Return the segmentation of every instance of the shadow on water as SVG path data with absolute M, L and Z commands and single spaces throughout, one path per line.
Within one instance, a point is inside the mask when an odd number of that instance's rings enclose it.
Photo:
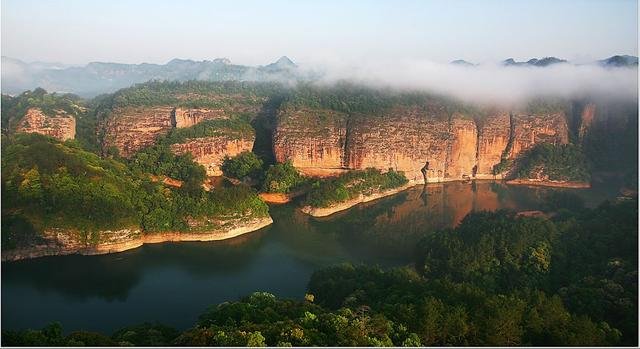
M 314 218 L 302 213 L 296 203 L 270 206 L 274 224 L 258 231 L 225 241 L 152 244 L 121 253 L 101 256 L 68 256 L 52 257 L 2 264 L 2 329 L 40 327 L 51 321 L 60 320 L 67 330 L 86 329 L 109 333 L 118 328 L 133 323 L 156 320 L 180 328 L 192 326 L 198 316 L 207 306 L 234 299 L 258 290 L 271 292 L 281 297 L 302 298 L 313 270 L 345 262 L 361 263 L 386 267 L 410 264 L 415 243 L 427 233 L 456 225 L 470 212 L 502 209 L 527 210 L 538 209 L 547 192 L 552 189 L 537 187 L 510 186 L 500 183 L 480 182 L 419 185 L 392 196 L 357 206 L 326 218 Z M 611 188 L 604 186 L 586 190 L 575 190 L 590 206 L 617 195 Z

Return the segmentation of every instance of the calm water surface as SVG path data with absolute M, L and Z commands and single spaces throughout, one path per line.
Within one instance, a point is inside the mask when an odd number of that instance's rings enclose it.
M 318 219 L 307 216 L 298 211 L 295 203 L 270 207 L 274 224 L 259 231 L 226 241 L 169 243 L 149 245 L 122 253 L 99 256 L 70 256 L 50 257 L 2 264 L 2 329 L 39 328 L 52 321 L 60 321 L 67 332 L 80 329 L 98 331 L 108 334 L 127 325 L 149 321 L 158 321 L 182 329 L 191 327 L 207 306 L 241 297 L 255 291 L 268 291 L 278 296 L 301 299 L 312 272 L 323 267 L 349 262 L 388 267 L 410 265 L 414 243 L 426 232 L 455 225 L 470 212 L 506 208 L 517 210 L 530 210 L 539 208 L 542 199 L 549 190 L 569 190 L 582 196 L 590 207 L 617 195 L 616 186 L 596 186 L 592 189 L 555 189 L 512 186 L 488 182 L 436 184 L 414 188 L 390 197 L 355 207 L 327 218 Z

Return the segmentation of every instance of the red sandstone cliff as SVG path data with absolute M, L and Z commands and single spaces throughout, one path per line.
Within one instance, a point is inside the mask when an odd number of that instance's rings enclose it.
M 306 174 L 316 174 L 318 170 L 329 173 L 338 172 L 345 167 L 344 162 L 344 148 L 346 140 L 347 118 L 346 114 L 330 110 L 301 109 L 278 114 L 278 131 L 273 133 L 273 149 L 276 160 L 280 163 L 290 159 L 294 166 Z
M 62 141 L 75 138 L 76 128 L 76 119 L 62 110 L 56 110 L 56 116 L 48 116 L 43 113 L 41 109 L 37 108 L 29 108 L 24 116 L 20 121 L 16 129 L 16 132 L 30 133 L 37 133 L 50 136 Z
M 423 180 L 423 172 L 429 182 L 457 180 L 468 178 L 493 178 L 493 167 L 501 161 L 502 157 L 515 158 L 537 143 L 550 143 L 563 144 L 568 142 L 568 126 L 563 113 L 536 115 L 521 113 L 510 114 L 507 110 L 494 112 L 482 118 L 480 127 L 470 116 L 457 113 L 449 115 L 443 106 L 433 105 L 426 108 L 414 107 L 396 107 L 378 115 L 348 115 L 333 111 L 305 109 L 281 111 L 274 134 L 274 152 L 279 162 L 290 160 L 303 173 L 316 174 L 323 170 L 335 173 L 350 169 L 361 169 L 372 167 L 384 170 L 391 168 L 404 172 L 409 180 L 419 182 Z
M 193 155 L 194 161 L 204 166 L 207 172 L 207 176 L 220 176 L 223 174 L 220 168 L 225 157 L 226 156 L 232 157 L 246 151 L 251 151 L 253 147 L 255 137 L 251 137 L 243 139 L 234 139 L 227 136 L 214 136 L 208 137 L 190 139 L 183 143 L 171 145 L 171 150 L 176 154 L 180 155 L 188 152 Z
M 105 120 L 103 125 L 104 131 L 103 150 L 113 146 L 118 149 L 121 156 L 127 157 L 144 148 L 153 145 L 159 137 L 167 133 L 173 128 L 185 128 L 193 126 L 205 120 L 213 120 L 228 119 L 232 113 L 247 112 L 258 113 L 258 106 L 254 103 L 246 104 L 247 100 L 234 101 L 224 108 L 209 109 L 203 108 L 187 108 L 168 106 L 114 108 Z M 177 154 L 183 154 L 189 152 L 193 155 L 195 161 L 203 165 L 207 171 L 207 175 L 212 176 L 222 175 L 220 166 L 225 156 L 234 156 L 244 151 L 251 151 L 256 135 L 245 135 L 241 137 L 219 135 L 210 137 L 192 138 L 181 144 L 172 144 L 171 149 Z

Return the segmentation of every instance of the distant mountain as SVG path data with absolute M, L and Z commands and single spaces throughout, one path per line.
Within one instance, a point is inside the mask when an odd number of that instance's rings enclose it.
M 456 60 L 455 60 L 451 62 L 450 63 L 450 64 L 462 66 L 476 66 L 476 64 L 471 63 L 467 61 L 460 59 Z
M 567 61 L 565 60 L 554 57 L 545 57 L 541 59 L 533 58 L 525 62 L 518 62 L 511 58 L 507 59 L 502 62 L 502 65 L 507 66 L 527 66 L 544 67 L 555 64 L 562 63 L 567 63 Z
M 263 69 L 271 71 L 276 70 L 282 70 L 293 69 L 297 68 L 297 65 L 287 57 L 286 56 L 282 56 L 275 62 L 263 67 Z
M 604 66 L 613 67 L 627 67 L 638 66 L 638 56 L 622 55 L 616 55 L 606 59 L 598 61 L 598 63 Z
M 13 58 L 2 56 L 2 93 L 15 94 L 38 87 L 42 87 L 48 91 L 69 92 L 88 97 L 104 93 L 109 93 L 134 84 L 151 80 L 176 80 L 180 81 L 193 80 L 224 81 L 287 81 L 300 79 L 301 75 L 296 64 L 287 57 L 283 56 L 275 62 L 264 66 L 256 67 L 232 64 L 228 58 L 219 58 L 212 60 L 197 61 L 185 59 L 174 59 L 163 65 L 146 63 L 138 64 L 128 64 L 97 62 L 90 63 L 85 66 L 70 67 L 54 64 L 35 63 L 29 64 Z

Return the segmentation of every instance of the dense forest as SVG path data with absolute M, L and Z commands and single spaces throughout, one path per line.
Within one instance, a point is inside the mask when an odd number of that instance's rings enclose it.
M 345 265 L 320 270 L 312 275 L 304 300 L 279 299 L 269 293 L 257 292 L 239 300 L 216 305 L 203 312 L 192 328 L 182 331 L 158 324 L 142 324 L 124 328 L 109 336 L 87 332 L 73 332 L 64 336 L 60 324 L 55 323 L 39 330 L 3 331 L 3 345 L 104 345 L 281 346 L 388 346 L 472 345 L 481 346 L 535 345 L 600 346 L 637 344 L 637 200 L 607 202 L 594 209 L 585 209 L 574 196 L 549 197 L 549 219 L 518 216 L 512 211 L 470 213 L 457 228 L 428 233 L 416 246 L 415 268 L 381 269 L 377 267 Z

